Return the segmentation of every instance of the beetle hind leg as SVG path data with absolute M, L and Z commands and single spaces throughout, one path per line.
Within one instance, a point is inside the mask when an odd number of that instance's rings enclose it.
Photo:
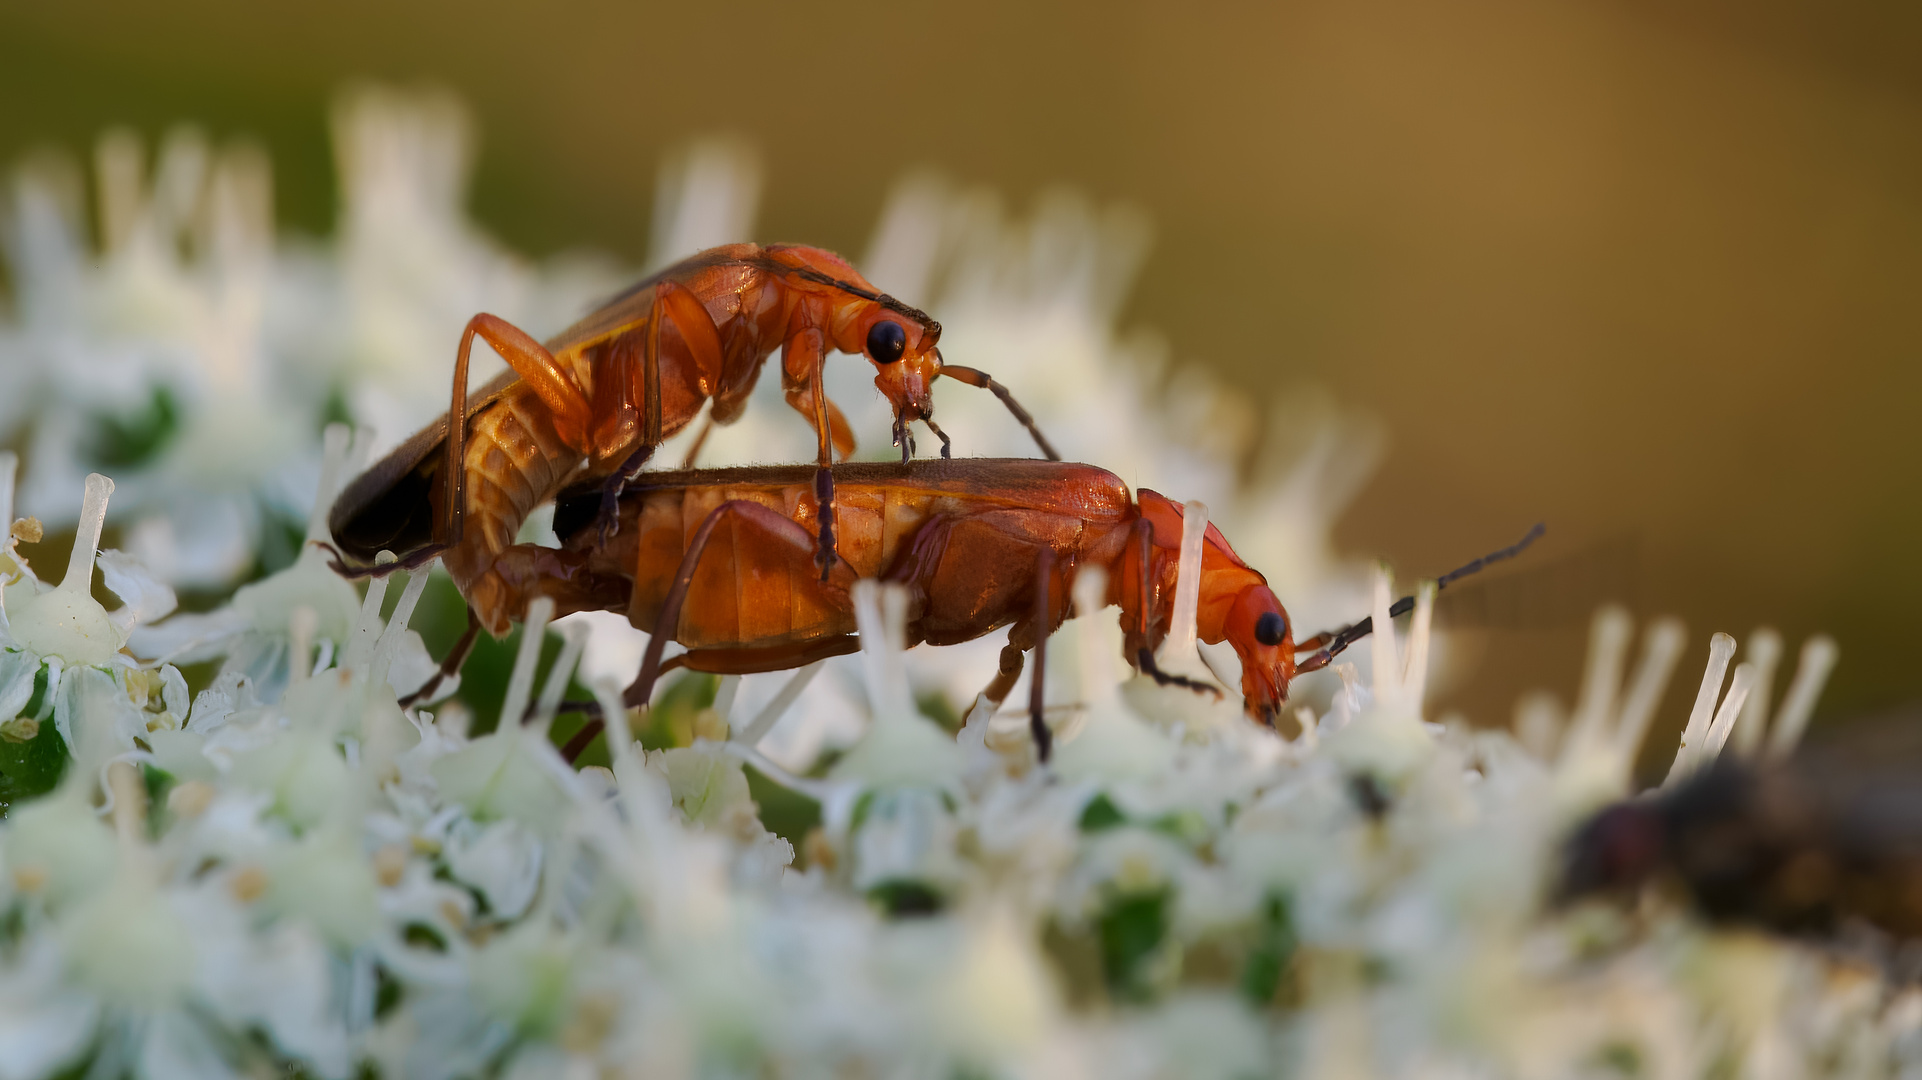
M 478 614 L 470 607 L 468 611 L 468 626 L 433 675 L 411 693 L 400 699 L 398 705 L 404 710 L 431 699 L 433 695 L 444 681 L 458 675 L 475 647 L 482 624 Z

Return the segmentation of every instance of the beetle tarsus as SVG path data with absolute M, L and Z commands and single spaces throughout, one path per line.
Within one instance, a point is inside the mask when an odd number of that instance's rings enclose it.
M 951 440 L 929 417 L 923 417 L 922 421 L 936 437 L 940 439 L 941 443 L 940 455 L 942 459 L 951 459 Z
M 627 484 L 633 482 L 654 452 L 656 446 L 644 444 L 633 452 L 602 484 L 600 504 L 596 520 L 601 544 L 605 546 L 619 531 L 619 499 Z
M 1137 654 L 1137 665 L 1142 673 L 1154 679 L 1158 685 L 1165 686 L 1171 685 L 1180 686 L 1196 692 L 1211 693 L 1219 700 L 1223 695 L 1221 688 L 1210 683 L 1163 671 L 1158 666 L 1150 649 L 1142 647 Z
M 458 674 L 471 654 L 482 626 L 479 616 L 470 605 L 468 609 L 468 626 L 433 675 L 414 691 L 398 701 L 399 708 L 405 710 L 430 699 L 444 681 Z
M 815 562 L 820 572 L 820 581 L 827 582 L 836 561 L 834 530 L 834 483 L 831 468 L 821 466 L 816 473 L 814 483 L 814 492 L 818 509 L 818 535 Z
M 909 421 L 904 414 L 897 414 L 894 423 L 893 444 L 901 449 L 901 463 L 906 466 L 911 460 L 914 454 L 915 445 Z
M 1030 728 L 1039 763 L 1046 765 L 1051 757 L 1052 733 L 1045 720 L 1045 693 L 1046 647 L 1052 621 L 1050 597 L 1053 566 L 1053 551 L 1044 547 L 1039 553 L 1037 564 L 1037 581 L 1035 610 L 1033 615 L 1035 632 L 1034 665 L 1030 689 Z

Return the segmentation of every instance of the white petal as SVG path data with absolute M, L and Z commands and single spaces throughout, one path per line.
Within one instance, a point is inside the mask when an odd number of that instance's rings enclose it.
M 151 624 L 174 612 L 179 604 L 174 590 L 162 582 L 136 557 L 117 550 L 103 548 L 95 558 L 107 589 L 123 600 L 123 606 L 109 614 L 125 635 L 138 625 Z

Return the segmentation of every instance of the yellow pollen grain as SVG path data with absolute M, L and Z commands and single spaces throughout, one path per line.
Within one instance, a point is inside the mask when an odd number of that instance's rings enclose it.
M 247 866 L 239 869 L 232 876 L 229 882 L 229 888 L 233 896 L 242 903 L 252 903 L 263 895 L 269 883 L 266 873 L 258 866 Z
M 440 901 L 439 910 L 444 919 L 457 930 L 465 927 L 467 920 L 467 915 L 460 905 L 451 899 Z
M 45 868 L 37 865 L 23 865 L 13 869 L 13 881 L 17 891 L 29 894 L 36 893 L 45 887 L 49 879 L 49 874 Z
M 382 886 L 391 888 L 401 881 L 405 871 L 409 854 L 407 846 L 395 843 L 383 846 L 374 853 L 372 863 L 377 879 Z
M 10 535 L 18 541 L 26 543 L 39 543 L 44 537 L 44 527 L 37 517 L 28 517 L 15 520 L 12 524 L 10 530 Z
M 1152 859 L 1138 854 L 1131 854 L 1123 859 L 1114 880 L 1116 886 L 1124 892 L 1148 891 L 1161 883 L 1161 874 Z
M 804 857 L 808 866 L 821 868 L 824 872 L 833 873 L 837 863 L 837 853 L 826 832 L 821 826 L 815 826 L 804 836 L 802 848 Z
M 704 709 L 696 716 L 693 726 L 693 734 L 697 738 L 715 742 L 726 742 L 729 736 L 729 724 L 720 714 L 712 709 Z
M 611 1030 L 618 1010 L 618 1003 L 608 994 L 596 993 L 583 996 L 575 1005 L 572 1018 L 560 1033 L 559 1040 L 563 1049 L 573 1054 L 589 1054 L 597 1050 Z

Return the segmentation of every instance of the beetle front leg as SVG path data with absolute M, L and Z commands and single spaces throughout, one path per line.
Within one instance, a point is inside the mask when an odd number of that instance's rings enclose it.
M 1051 757 L 1052 733 L 1045 719 L 1046 644 L 1053 625 L 1051 598 L 1053 569 L 1053 550 L 1044 547 L 1038 552 L 1035 607 L 1033 618 L 1035 627 L 1034 664 L 1030 689 L 1030 729 L 1040 763 L 1046 765 Z
M 951 440 L 931 419 L 925 417 L 921 420 L 941 442 L 940 456 L 944 459 L 951 459 Z
M 827 581 L 837 558 L 834 537 L 834 482 L 831 468 L 834 458 L 834 420 L 838 415 L 827 399 L 823 383 L 825 349 L 823 336 L 818 329 L 807 329 L 790 339 L 784 349 L 783 376 L 789 404 L 809 417 L 816 431 L 818 443 L 817 471 L 814 482 L 818 521 L 816 563 L 819 568 L 821 581 Z
M 1132 531 L 1137 547 L 1139 575 L 1138 586 L 1139 604 L 1137 635 L 1138 642 L 1133 659 L 1134 665 L 1142 674 L 1154 679 L 1158 685 L 1178 685 L 1195 691 L 1212 693 L 1217 699 L 1223 695 L 1219 687 L 1180 675 L 1162 671 L 1155 660 L 1152 629 L 1154 624 L 1153 609 L 1156 601 L 1154 557 L 1154 532 L 1152 523 L 1144 517 L 1136 520 Z
M 906 466 L 913 458 L 916 446 L 911 427 L 911 421 L 903 414 L 897 414 L 894 421 L 893 430 L 894 445 L 901 450 L 901 463 Z

